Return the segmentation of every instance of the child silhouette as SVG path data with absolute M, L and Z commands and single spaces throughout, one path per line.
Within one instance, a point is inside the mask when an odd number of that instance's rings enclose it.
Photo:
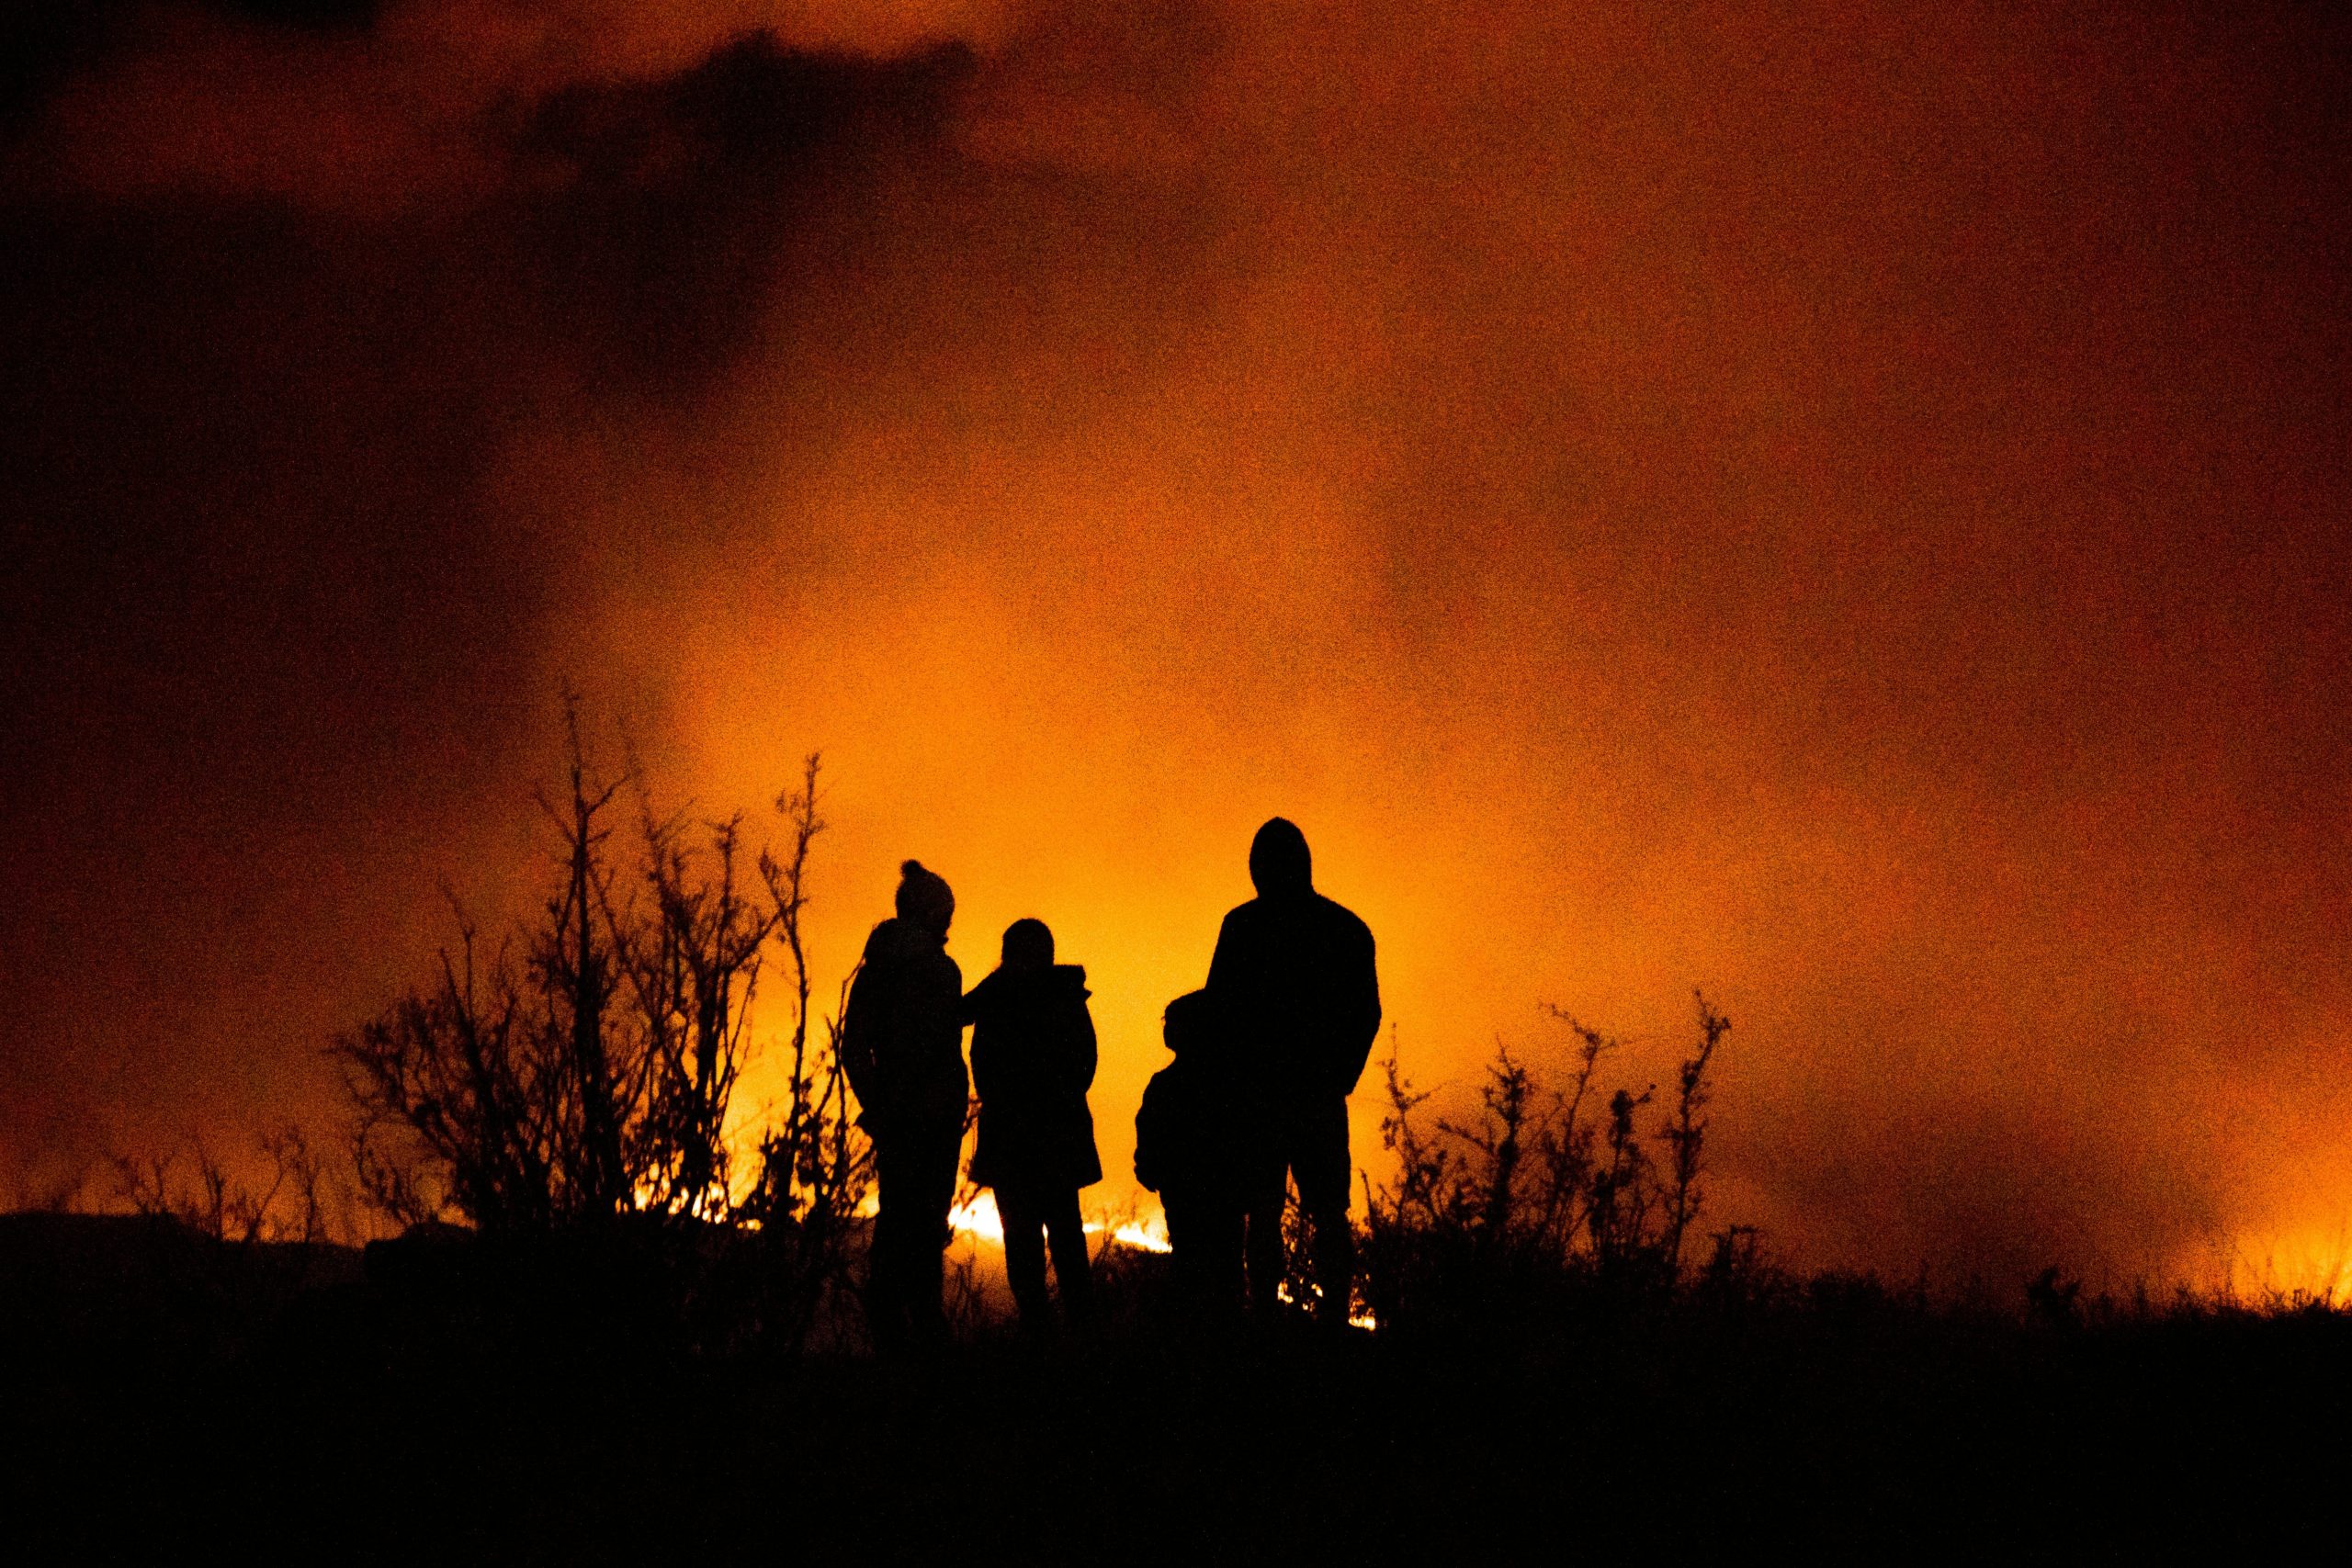
M 1087 1096 L 1096 1066 L 1097 1046 L 1082 966 L 1056 964 L 1052 931 L 1040 920 L 1024 918 L 1005 930 L 1001 964 L 964 998 L 964 1014 L 975 1024 L 971 1050 L 973 1081 L 980 1100 L 978 1143 L 969 1173 L 974 1184 L 992 1188 L 1003 1224 L 1007 1271 L 1024 1330 L 1040 1331 L 1053 1323 L 1045 1280 L 1047 1237 L 1064 1314 L 1082 1321 L 1088 1309 L 1091 1279 L 1087 1247 L 1078 1205 L 1079 1190 L 1102 1179 Z

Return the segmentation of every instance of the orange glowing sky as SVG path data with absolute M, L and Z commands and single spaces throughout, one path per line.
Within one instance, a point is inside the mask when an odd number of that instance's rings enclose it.
M 2307 8 L 1951 15 L 1946 8 L 1341 5 L 505 6 L 492 0 L 389 0 L 271 22 L 236 5 L 108 8 L 12 88 L 0 189 L 25 240 L 6 265 L 11 469 L 28 475 L 11 595 L 8 981 L 28 1005 L 6 1048 L 5 1140 L 28 1183 L 98 1147 L 333 1109 L 317 1047 L 430 954 L 443 876 L 493 908 L 534 866 L 528 779 L 550 764 L 560 686 L 635 735 L 667 796 L 756 811 L 820 748 L 831 778 L 816 936 L 831 989 L 911 853 L 956 886 L 956 955 L 977 979 L 1011 918 L 1040 915 L 1092 977 L 1105 1051 L 1094 1102 L 1114 1208 L 1162 1003 L 1199 981 L 1257 822 L 1279 810 L 1306 828 L 1322 886 L 1371 922 L 1408 1071 L 1465 1090 L 1498 1034 L 1544 1060 L 1545 1000 L 1629 1037 L 1628 1078 L 1663 1077 L 1700 984 L 1736 1019 L 1720 1102 L 1718 1201 L 1801 1259 L 1996 1273 L 2058 1258 L 2120 1272 L 2192 1270 L 2220 1245 L 2317 1247 L 2352 1213 L 2347 1112 L 2346 269 L 2345 26 Z

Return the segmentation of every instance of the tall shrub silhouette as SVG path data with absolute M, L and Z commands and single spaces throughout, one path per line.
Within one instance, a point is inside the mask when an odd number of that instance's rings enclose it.
M 763 889 L 746 887 L 739 874 L 741 817 L 706 824 L 707 843 L 694 845 L 683 820 L 658 820 L 648 804 L 640 811 L 643 849 L 642 892 L 649 906 L 641 919 L 612 920 L 614 941 L 638 1009 L 634 1030 L 640 1072 L 631 1161 L 639 1206 L 665 1214 L 725 1218 L 731 1204 L 731 1164 L 725 1136 L 727 1116 L 742 1066 L 763 948 L 778 919 Z
M 799 787 L 777 799 L 789 846 L 780 853 L 746 849 L 741 816 L 698 824 L 656 813 L 640 779 L 601 780 L 588 763 L 575 716 L 569 731 L 568 791 L 540 803 L 560 834 L 561 874 L 534 919 L 491 948 L 463 912 L 433 978 L 334 1043 L 357 1114 L 355 1144 L 366 1198 L 400 1222 L 456 1218 L 488 1233 L 526 1235 L 602 1228 L 623 1219 L 671 1228 L 719 1223 L 762 1237 L 763 1268 L 781 1277 L 783 1327 L 797 1342 L 827 1282 L 840 1277 L 853 1215 L 870 1181 L 870 1156 L 848 1113 L 833 1026 L 811 1042 L 809 964 L 803 936 L 811 845 L 824 826 L 817 814 L 820 759 L 807 758 Z M 740 1180 L 729 1112 L 754 1044 L 754 1000 L 763 962 L 779 944 L 791 974 L 795 1006 L 784 1100 L 759 1143 L 757 1165 Z M 634 864 L 616 864 L 609 819 L 623 786 L 633 782 L 638 804 Z
M 790 845 L 781 856 L 763 852 L 758 865 L 775 916 L 774 929 L 792 973 L 794 1013 L 784 1100 L 774 1111 L 761 1142 L 758 1175 L 740 1214 L 759 1228 L 766 1327 L 794 1349 L 804 1344 L 830 1292 L 844 1286 L 855 1213 L 874 1179 L 871 1148 L 854 1119 L 841 1052 L 841 1019 L 846 1009 L 847 981 L 820 1045 L 810 1039 L 811 976 L 803 930 L 810 846 L 825 827 L 818 813 L 820 759 L 813 754 L 805 760 L 800 786 L 779 796 L 776 807 L 786 819 Z

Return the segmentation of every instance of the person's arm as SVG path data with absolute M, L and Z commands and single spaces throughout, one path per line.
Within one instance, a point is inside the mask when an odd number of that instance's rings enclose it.
M 972 1090 L 984 1103 L 1001 1094 L 1000 1052 L 983 1049 L 983 1045 L 1001 1045 L 1001 1042 L 990 1035 L 985 1035 L 975 1027 L 973 1033 L 969 1055 Z
M 1246 924 L 1242 918 L 1244 906 L 1228 912 L 1221 925 L 1204 988 L 1215 995 L 1224 998 L 1242 983 L 1243 952 L 1246 941 Z
M 1078 1090 L 1081 1095 L 1090 1089 L 1098 1067 L 1099 1051 L 1097 1033 L 1086 1001 L 1081 995 L 1076 1005 L 1073 1060 Z
M 971 1092 L 986 1100 L 990 1084 L 995 1084 L 995 1051 L 981 1051 L 981 1033 L 977 1026 L 993 997 L 989 987 L 995 981 L 995 974 L 988 974 L 955 1005 L 955 1025 L 959 1031 L 971 1026 Z M 962 1046 L 962 1037 L 957 1037 L 957 1046 Z
M 1368 928 L 1359 922 L 1351 945 L 1346 1007 L 1340 1038 L 1346 1054 L 1342 1061 L 1344 1093 L 1352 1093 L 1366 1066 L 1372 1046 L 1376 1040 L 1383 1013 L 1377 978 L 1375 946 Z
M 960 968 L 955 960 L 943 953 L 940 956 L 938 1012 L 939 1026 L 948 1046 L 961 1066 L 964 1055 L 964 1031 L 968 1021 L 964 1016 L 965 1002 Z
M 1164 1101 L 1167 1090 L 1158 1074 L 1147 1085 L 1135 1120 L 1134 1172 L 1137 1184 L 1148 1190 L 1159 1191 L 1165 1179 L 1163 1142 Z
M 919 1098 L 907 1109 L 925 1114 L 946 1114 L 949 1074 L 964 1095 L 968 1096 L 970 1082 L 963 1044 L 961 972 L 953 960 L 943 953 L 922 956 L 909 968 L 903 1000 L 904 1021 L 900 1032 L 906 1059 L 899 1073 L 904 1081 L 900 1093 Z
M 888 1003 L 890 981 L 884 966 L 868 956 L 853 975 L 844 1013 L 840 1056 L 842 1066 L 860 1107 L 860 1122 L 871 1134 L 882 1130 L 889 1121 L 890 1102 L 888 1074 L 893 1064 L 885 1042 L 892 1022 Z

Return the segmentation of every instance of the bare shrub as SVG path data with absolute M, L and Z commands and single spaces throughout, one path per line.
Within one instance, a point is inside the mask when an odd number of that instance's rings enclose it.
M 503 948 L 486 964 L 478 957 L 478 930 L 469 915 L 458 909 L 458 951 L 443 950 L 432 987 L 411 992 L 334 1043 L 356 1111 L 353 1151 L 364 1198 L 398 1223 L 410 1225 L 456 1213 L 486 1231 L 541 1232 L 571 1216 L 580 1190 L 569 1161 L 560 1122 L 569 1107 L 562 1088 L 565 1063 L 546 1053 L 547 1030 L 532 1028 L 526 992 Z
M 113 1200 L 135 1214 L 172 1221 L 204 1239 L 246 1247 L 261 1244 L 311 1246 L 329 1240 L 321 1165 L 300 1127 L 290 1123 L 256 1140 L 255 1151 L 268 1173 L 266 1184 L 257 1189 L 235 1177 L 199 1138 L 189 1150 L 175 1149 L 141 1158 L 113 1156 Z
M 532 922 L 485 954 L 474 922 L 459 908 L 455 946 L 441 953 L 435 977 L 334 1043 L 356 1111 L 354 1148 L 365 1199 L 401 1224 L 455 1217 L 486 1233 L 526 1235 L 603 1228 L 623 1218 L 695 1239 L 678 1255 L 721 1258 L 755 1233 L 783 1337 L 801 1343 L 828 1285 L 841 1280 L 856 1211 L 871 1183 L 871 1155 L 851 1119 L 833 1021 L 820 1044 L 811 1040 L 810 967 L 803 933 L 811 845 L 820 831 L 818 757 L 806 759 L 799 786 L 776 801 L 790 843 L 780 854 L 747 847 L 741 816 L 707 821 L 657 812 L 638 774 L 601 779 L 588 762 L 575 712 L 569 726 L 568 789 L 540 804 L 560 835 L 561 876 Z M 756 986 L 771 943 L 779 942 L 790 969 L 795 1007 L 785 1100 L 759 1143 L 756 1168 L 739 1180 L 728 1124 L 736 1089 L 752 1056 Z M 638 859 L 626 873 L 615 864 L 608 817 L 623 787 L 636 785 Z
M 1703 1202 L 1700 1183 L 1706 1127 L 1705 1109 L 1712 1095 L 1705 1076 L 1723 1038 L 1730 1030 L 1730 1021 L 1708 1003 L 1702 993 L 1695 993 L 1701 1037 L 1697 1051 L 1679 1065 L 1674 1116 L 1659 1135 L 1670 1150 L 1664 1243 L 1669 1269 L 1679 1270 L 1686 1230 Z
M 724 1220 L 733 1203 L 726 1120 L 744 1060 L 763 949 L 777 920 L 773 909 L 759 906 L 739 878 L 741 817 L 703 824 L 707 843 L 691 848 L 681 820 L 656 821 L 649 807 L 643 813 L 644 881 L 652 909 L 644 922 L 614 921 L 613 934 L 639 1008 L 636 1056 L 643 1070 L 635 1098 L 629 1165 L 638 1207 L 666 1216 Z
M 851 1291 L 850 1264 L 860 1227 L 857 1214 L 875 1176 L 871 1145 L 854 1120 L 840 1046 L 848 981 L 820 1045 L 810 1041 L 811 974 L 803 929 L 811 845 L 825 825 L 818 814 L 820 758 L 805 758 L 800 786 L 779 796 L 775 807 L 785 819 L 790 847 L 780 856 L 763 851 L 757 863 L 774 915 L 773 926 L 790 968 L 794 1010 L 784 1102 L 770 1109 L 768 1127 L 760 1143 L 758 1174 L 738 1214 L 758 1229 L 763 1282 L 763 1328 L 775 1342 L 794 1352 L 805 1346 L 829 1303 Z
M 1685 1240 L 1702 1214 L 1710 1068 L 1730 1023 L 1699 995 L 1699 1043 L 1680 1066 L 1668 1118 L 1654 1134 L 1644 1131 L 1642 1112 L 1654 1102 L 1655 1088 L 1615 1089 L 1599 1119 L 1588 1113 L 1600 1066 L 1620 1043 L 1557 1009 L 1545 1010 L 1574 1040 L 1573 1066 L 1564 1081 L 1552 1086 L 1500 1042 L 1479 1090 L 1479 1115 L 1464 1122 L 1427 1116 L 1426 1095 L 1402 1075 L 1393 1036 L 1385 1072 L 1384 1145 L 1396 1158 L 1395 1175 L 1382 1187 L 1366 1179 L 1365 1292 L 1374 1314 L 1389 1320 L 1426 1308 L 1451 1311 L 1540 1303 L 1545 1283 L 1672 1289 L 1682 1283 Z M 1710 1277 L 1725 1280 L 1756 1270 L 1753 1228 L 1736 1227 L 1720 1237 Z

